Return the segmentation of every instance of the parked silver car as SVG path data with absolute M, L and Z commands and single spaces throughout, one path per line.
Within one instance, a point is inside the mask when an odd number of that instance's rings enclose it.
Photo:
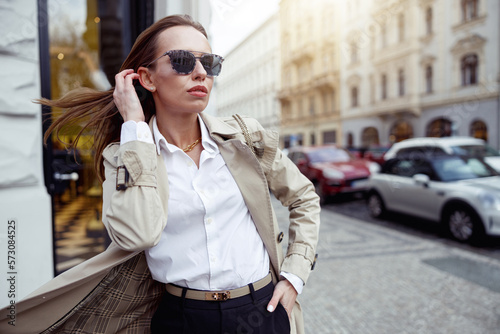
M 411 154 L 399 156 L 386 162 L 380 173 L 371 175 L 368 184 L 367 202 L 370 213 L 373 217 L 381 217 L 388 211 L 394 211 L 444 223 L 451 237 L 462 242 L 480 241 L 484 235 L 500 236 L 500 176 L 494 169 L 477 157 L 464 157 L 445 155 Z
M 391 159 L 401 154 L 408 154 L 416 152 L 422 152 L 436 154 L 444 153 L 443 154 L 466 156 L 473 156 L 480 157 L 499 172 L 500 172 L 500 153 L 487 144 L 484 140 L 472 137 L 458 136 L 454 136 L 452 137 L 444 137 L 438 138 L 430 137 L 412 138 L 396 143 L 385 153 L 384 157 L 385 161 Z

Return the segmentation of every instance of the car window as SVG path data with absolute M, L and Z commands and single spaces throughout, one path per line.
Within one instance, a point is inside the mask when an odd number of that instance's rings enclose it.
M 306 158 L 305 154 L 301 152 L 291 152 L 289 158 L 290 156 L 290 160 L 296 164 L 298 164 L 299 160 L 301 159 L 305 160 Z
M 500 155 L 499 152 L 498 152 L 491 147 L 487 145 L 459 145 L 461 146 L 456 146 L 452 147 L 453 151 L 457 154 L 462 155 L 467 155 L 479 157 L 498 156 Z
M 445 182 L 478 178 L 483 177 L 487 177 L 496 175 L 498 174 L 480 160 L 476 158 L 463 159 L 457 158 L 455 159 L 439 159 L 432 162 L 435 169 L 440 178 Z
M 413 175 L 414 167 L 410 160 L 391 160 L 390 162 L 385 165 L 384 172 L 390 174 L 401 176 L 405 176 L 409 177 Z
M 350 154 L 346 151 L 342 149 L 332 148 L 324 148 L 309 152 L 309 158 L 312 163 L 325 162 L 347 162 L 352 159 Z
M 432 180 L 439 180 L 438 176 L 435 172 L 433 167 L 427 159 L 421 159 L 404 158 L 398 159 L 390 160 L 384 164 L 383 173 L 391 174 L 406 177 L 412 177 L 417 174 L 424 174 L 428 176 Z
M 416 146 L 414 147 L 410 147 L 399 150 L 397 153 L 398 156 L 411 156 L 415 157 L 417 156 L 433 154 L 433 155 L 438 154 L 446 154 L 446 153 L 442 148 L 434 146 Z

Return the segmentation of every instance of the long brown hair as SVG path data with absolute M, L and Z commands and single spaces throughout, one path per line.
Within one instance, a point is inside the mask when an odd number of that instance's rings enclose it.
M 102 152 L 109 144 L 120 140 L 120 131 L 123 120 L 114 102 L 113 97 L 114 87 L 105 92 L 83 87 L 70 91 L 58 100 L 39 99 L 34 102 L 48 106 L 66 109 L 64 113 L 53 122 L 47 130 L 44 136 L 45 143 L 50 138 L 50 134 L 54 132 L 59 140 L 59 132 L 66 126 L 73 124 L 82 124 L 82 128 L 73 142 L 69 144 L 71 148 L 75 148 L 83 132 L 88 128 L 93 129 L 94 140 L 93 144 L 95 152 L 94 167 L 100 180 L 104 181 L 104 172 Z M 182 25 L 194 27 L 208 38 L 206 31 L 201 24 L 195 21 L 188 15 L 170 15 L 156 22 L 140 34 L 136 40 L 128 56 L 123 63 L 120 70 L 133 69 L 136 73 L 140 66 L 145 66 L 155 59 L 156 55 L 159 34 L 169 28 Z M 134 84 L 145 115 L 146 123 L 155 113 L 155 107 L 153 98 L 150 92 L 142 87 L 137 79 Z

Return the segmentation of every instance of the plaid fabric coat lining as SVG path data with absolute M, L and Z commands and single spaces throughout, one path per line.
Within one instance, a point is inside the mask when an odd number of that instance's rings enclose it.
M 149 333 L 150 322 L 164 292 L 164 285 L 153 280 L 146 263 L 144 251 L 129 260 L 113 268 L 92 292 L 67 314 L 57 322 L 40 334 L 65 333 L 93 334 L 98 333 L 117 333 L 138 334 Z

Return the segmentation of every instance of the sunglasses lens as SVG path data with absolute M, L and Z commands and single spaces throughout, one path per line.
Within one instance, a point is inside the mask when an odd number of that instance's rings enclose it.
M 196 59 L 195 59 L 194 55 L 187 51 L 177 50 L 176 51 L 172 51 L 169 55 L 172 66 L 174 70 L 180 74 L 188 74 L 192 72 L 195 66 Z
M 218 76 L 220 73 L 222 66 L 222 59 L 220 56 L 212 54 L 206 54 L 208 55 L 203 55 L 200 60 L 204 68 L 207 72 L 207 75 L 212 76 Z
M 173 68 L 177 73 L 182 74 L 190 74 L 194 69 L 196 65 L 196 58 L 191 52 L 183 50 L 174 50 L 168 52 L 169 57 Z M 211 54 L 205 54 L 199 58 L 202 65 L 206 71 L 208 76 L 215 76 L 219 75 L 221 70 L 223 58 L 217 55 Z

